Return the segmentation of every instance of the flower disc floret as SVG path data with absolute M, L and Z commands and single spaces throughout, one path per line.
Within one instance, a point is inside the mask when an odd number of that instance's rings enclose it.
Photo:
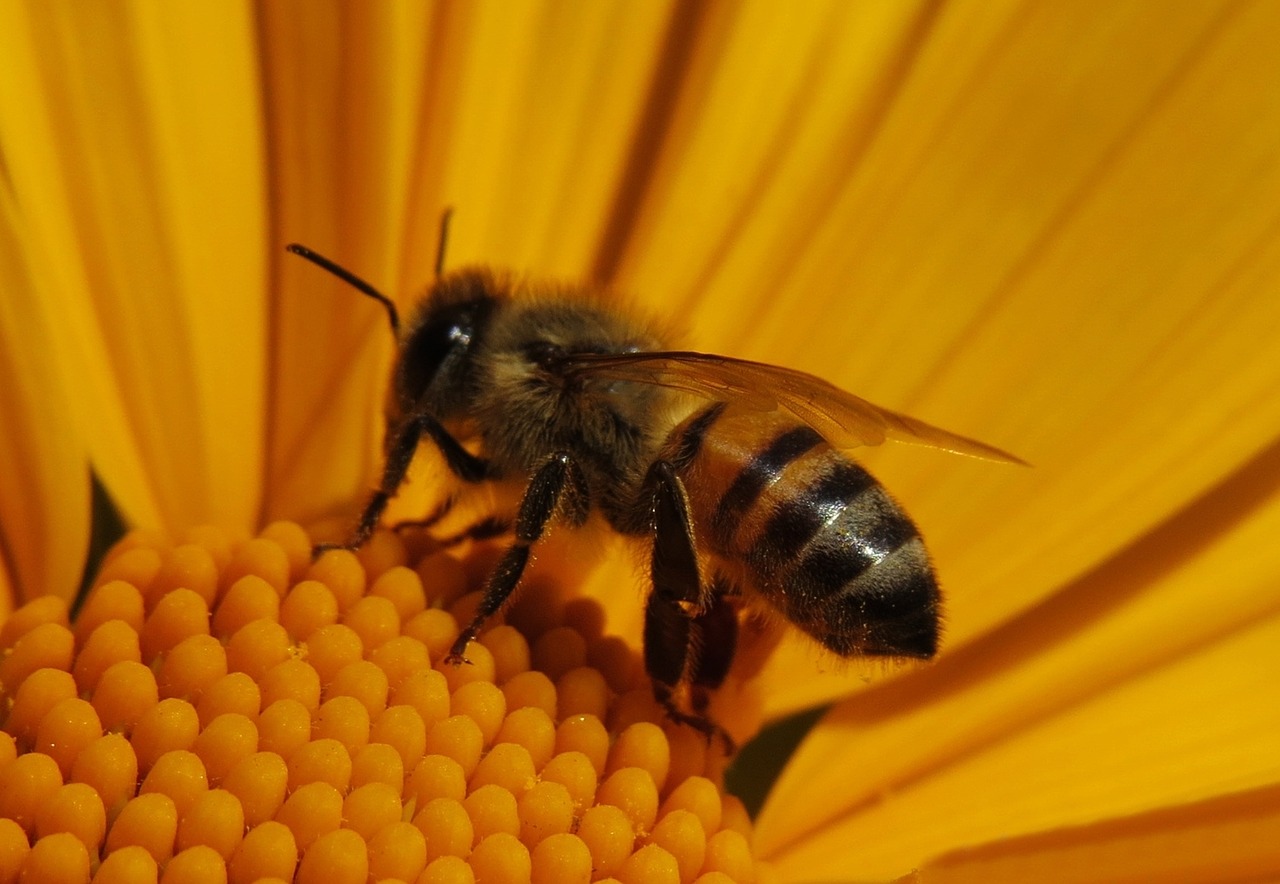
M 151 532 L 134 532 L 110 552 L 76 623 L 58 600 L 38 599 L 11 614 L 1 627 L 0 676 L 0 880 L 100 880 L 353 881 L 631 881 L 754 880 L 761 867 L 750 853 L 749 822 L 713 781 L 721 764 L 700 736 L 662 719 L 634 651 L 604 632 L 602 611 L 584 600 L 490 626 L 466 649 L 467 665 L 442 662 L 479 596 L 462 563 L 436 550 L 414 562 L 396 534 L 380 531 L 361 554 L 333 550 L 311 562 L 311 539 L 301 527 L 282 521 L 247 540 L 202 527 L 169 542 Z

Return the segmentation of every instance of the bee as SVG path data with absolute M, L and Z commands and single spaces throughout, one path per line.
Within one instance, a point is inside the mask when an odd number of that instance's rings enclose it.
M 877 481 L 845 453 L 851 448 L 898 439 L 998 461 L 1021 462 L 1004 451 L 882 408 L 801 371 L 730 357 L 671 349 L 654 327 L 604 303 L 597 292 L 581 287 L 537 291 L 479 267 L 441 274 L 439 252 L 436 280 L 402 330 L 394 303 L 362 280 L 301 246 L 288 248 L 338 275 L 384 305 L 400 342 L 389 398 L 387 448 L 382 477 L 344 548 L 357 549 L 370 537 L 424 440 L 438 448 L 448 469 L 464 484 L 517 480 L 524 486 L 511 528 L 512 539 L 486 584 L 477 612 L 452 645 L 446 662 L 465 663 L 464 650 L 518 589 L 531 550 L 553 523 L 579 528 L 597 511 L 613 531 L 647 543 L 651 585 L 644 610 L 643 659 L 656 699 L 674 720 L 733 742 L 706 713 L 710 695 L 725 680 L 734 657 L 741 607 L 762 604 L 840 657 L 931 658 L 938 647 L 941 599 L 935 574 L 916 525 Z

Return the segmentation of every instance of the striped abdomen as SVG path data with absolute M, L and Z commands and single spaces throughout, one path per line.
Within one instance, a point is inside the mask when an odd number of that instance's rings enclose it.
M 718 567 L 826 647 L 842 656 L 865 655 L 931 657 L 936 649 L 939 621 L 939 591 L 921 539 L 913 523 L 868 472 L 829 445 L 816 431 L 780 413 L 741 412 L 730 408 L 706 411 L 684 423 L 672 436 L 684 435 L 685 450 L 692 453 L 679 470 L 688 492 L 699 547 L 719 560 Z

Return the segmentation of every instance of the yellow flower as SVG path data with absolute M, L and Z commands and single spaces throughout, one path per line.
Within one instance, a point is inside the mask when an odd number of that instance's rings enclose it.
M 6 601 L 74 590 L 88 542 L 91 469 L 130 524 L 174 531 L 212 521 L 246 533 L 283 518 L 310 523 L 352 510 L 377 467 L 389 342 L 377 307 L 280 250 L 303 241 L 408 302 L 432 276 L 439 209 L 457 207 L 447 264 L 492 263 L 535 277 L 597 280 L 687 329 L 690 345 L 809 370 L 873 400 L 1015 451 L 1036 466 L 1014 469 L 898 445 L 866 452 L 865 460 L 922 525 L 947 595 L 947 634 L 937 663 L 904 671 L 833 663 L 800 642 L 784 644 L 750 688 L 768 719 L 838 700 L 799 746 L 756 819 L 754 849 L 782 880 L 883 880 L 919 869 L 924 880 L 1197 880 L 1280 876 L 1280 709 L 1280 453 L 1280 284 L 1280 6 L 1259 2 L 1045 4 L 1009 3 L 507 3 L 208 6 L 7 4 L 0 13 L 0 536 Z M 634 637 L 641 607 L 628 561 L 612 561 L 583 590 L 603 600 L 611 632 Z

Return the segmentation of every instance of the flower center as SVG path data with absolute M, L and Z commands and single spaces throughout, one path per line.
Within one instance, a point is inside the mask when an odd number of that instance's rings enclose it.
M 332 883 L 387 879 L 410 881 L 727 881 L 755 879 L 749 822 L 740 802 L 717 788 L 724 759 L 699 733 L 664 720 L 634 651 L 601 631 L 602 612 L 584 600 L 488 629 L 468 649 L 469 666 L 441 662 L 480 598 L 467 564 L 440 550 L 409 551 L 396 535 L 383 531 L 358 554 L 334 550 L 311 562 L 311 538 L 294 523 L 275 523 L 255 538 L 234 540 L 214 529 L 196 529 L 176 543 L 135 531 L 110 552 L 82 611 L 72 624 L 60 599 L 40 598 L 14 612 L 0 632 L 4 735 L 0 735 L 0 863 L 36 880 L 85 880 L 102 869 L 128 875 L 224 867 L 228 882 L 275 878 Z

